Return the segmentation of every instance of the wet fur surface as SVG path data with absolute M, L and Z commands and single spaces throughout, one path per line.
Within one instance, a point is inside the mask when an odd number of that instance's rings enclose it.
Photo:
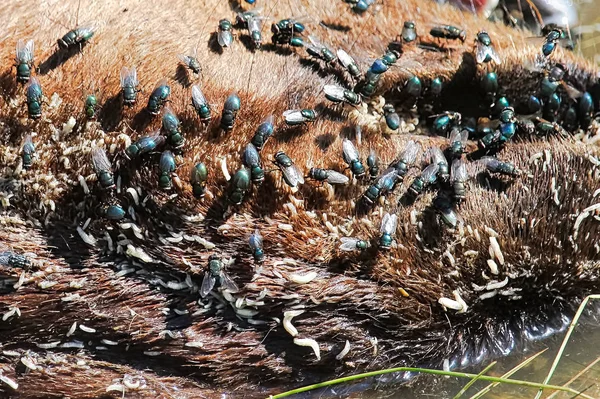
M 178 0 L 156 8 L 143 1 L 80 3 L 79 22 L 95 21 L 99 31 L 81 52 L 56 53 L 56 40 L 75 24 L 77 2 L 5 3 L 0 73 L 0 193 L 11 202 L 1 211 L 0 245 L 34 255 L 32 268 L 25 271 L 25 283 L 14 289 L 22 270 L 4 268 L 0 312 L 17 306 L 22 314 L 0 322 L 1 373 L 20 384 L 16 391 L 0 384 L 0 390 L 16 398 L 61 397 L 120 397 L 122 393 L 105 391 L 128 375 L 143 377 L 145 387 L 125 387 L 127 397 L 263 397 L 283 389 L 386 366 L 421 365 L 440 367 L 445 358 L 458 368 L 503 355 L 528 342 L 561 330 L 582 298 L 599 289 L 598 220 L 591 216 L 574 229 L 579 212 L 598 201 L 593 196 L 599 181 L 598 147 L 573 138 L 544 140 L 519 137 L 498 155 L 526 172 L 516 179 L 481 174 L 469 182 L 467 198 L 457 210 L 463 222 L 454 230 L 444 228 L 431 205 L 434 193 L 426 192 L 411 206 L 396 205 L 419 170 L 414 169 L 386 203 L 360 216 L 354 205 L 368 184 L 360 181 L 334 189 L 309 181 L 294 193 L 285 185 L 279 172 L 268 173 L 262 187 L 253 187 L 242 205 L 227 210 L 227 185 L 219 164 L 224 157 L 231 174 L 241 166 L 240 155 L 259 123 L 270 114 L 276 115 L 276 132 L 260 153 L 267 171 L 276 151 L 284 150 L 306 174 L 311 165 L 343 171 L 346 167 L 340 154 L 343 137 L 354 138 L 349 119 L 364 125 L 360 152 L 364 162 L 370 148 L 377 149 L 383 167 L 393 161 L 411 138 L 425 151 L 431 144 L 445 146 L 446 138 L 433 136 L 422 124 L 412 134 L 386 135 L 373 128 L 372 116 L 325 101 L 321 91 L 324 84 L 350 82 L 350 77 L 309 58 L 305 51 L 266 45 L 256 53 L 246 48 L 246 31 L 238 31 L 233 47 L 219 54 L 213 45 L 219 18 L 234 19 L 236 2 L 206 2 L 201 6 Z M 480 29 L 488 30 L 504 63 L 497 68 L 500 85 L 511 100 L 536 87 L 541 75 L 525 68 L 539 50 L 526 42 L 527 35 L 433 3 L 386 2 L 375 15 L 355 16 L 343 2 L 299 1 L 295 2 L 263 1 L 263 13 L 276 21 L 284 17 L 306 15 L 313 18 L 307 29 L 335 48 L 341 46 L 358 60 L 363 72 L 398 33 L 403 19 L 414 19 L 420 35 L 433 23 L 449 23 L 465 27 L 471 40 L 434 52 L 408 46 L 397 65 L 384 75 L 377 93 L 388 99 L 401 100 L 401 88 L 409 74 L 419 75 L 424 82 L 441 75 L 449 83 L 436 107 L 475 115 L 481 96 L 474 81 L 480 73 L 472 61 L 473 35 Z M 122 154 L 126 143 L 160 128 L 160 117 L 153 119 L 143 110 L 155 84 L 166 77 L 172 90 L 169 105 L 180 118 L 186 142 L 175 172 L 183 183 L 168 194 L 157 188 L 159 153 L 129 162 Z M 27 121 L 24 88 L 16 85 L 11 65 L 18 38 L 35 38 L 37 74 L 48 101 L 39 121 Z M 235 260 L 227 269 L 242 290 L 233 296 L 245 299 L 252 316 L 236 314 L 235 306 L 219 295 L 200 302 L 198 291 L 210 254 Z M 383 212 L 397 212 L 399 219 L 395 246 L 386 253 L 373 247 L 362 253 L 339 252 L 340 237 L 351 234 L 376 244 Z M 88 158 L 93 145 L 105 147 L 122 182 L 122 192 L 114 195 L 99 188 Z M 569 83 L 581 90 L 593 90 L 598 72 L 587 62 L 559 49 L 555 57 L 569 66 Z M 142 91 L 133 109 L 121 108 L 119 72 L 123 66 L 136 65 Z M 99 217 L 100 206 L 112 203 L 134 207 L 140 236 L 129 226 Z M 212 123 L 203 126 L 190 106 L 190 84 L 199 82 L 212 107 Z M 188 180 L 191 167 L 200 160 L 209 167 L 208 194 L 202 201 L 193 198 Z M 223 101 L 235 91 L 243 102 L 233 130 L 223 134 L 218 127 Z M 322 113 L 316 122 L 299 128 L 286 128 L 280 114 L 290 108 L 315 108 Z M 285 311 L 304 310 L 292 322 L 302 338 L 314 339 L 320 347 L 320 361 L 309 348 L 296 345 L 281 324 Z M 38 157 L 29 172 L 18 168 L 23 135 L 33 132 Z M 264 236 L 266 259 L 263 265 L 254 264 L 246 240 L 257 227 Z M 178 66 L 177 55 L 196 47 L 203 70 L 201 78 Z M 97 121 L 86 122 L 83 111 L 84 94 L 96 92 L 102 106 Z M 496 236 L 505 260 L 494 277 L 487 266 L 491 236 Z M 470 307 L 462 314 L 441 307 L 438 298 L 452 298 L 455 289 Z M 495 297 L 482 300 L 480 286 L 509 279 Z M 95 246 L 86 245 L 75 230 L 90 218 L 86 231 L 98 240 Z M 125 255 L 127 243 L 144 251 L 153 261 L 147 262 Z M 293 275 L 318 274 L 309 284 L 295 284 Z M 22 357 L 32 358 L 39 368 L 25 372 Z M 124 191 L 129 187 L 139 188 L 141 205 Z M 85 177 L 92 193 L 85 196 L 77 176 Z M 70 116 L 77 121 L 72 132 L 62 130 Z M 349 341 L 351 351 L 341 360 L 335 359 Z M 265 43 L 270 40 L 269 23 L 262 29 Z M 73 335 L 66 336 L 75 321 L 78 326 Z

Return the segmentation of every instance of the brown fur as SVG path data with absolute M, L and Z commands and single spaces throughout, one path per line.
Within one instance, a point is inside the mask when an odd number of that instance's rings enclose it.
M 7 248 L 37 255 L 22 288 L 10 289 L 20 270 L 1 270 L 12 279 L 0 299 L 0 312 L 17 305 L 23 314 L 0 323 L 2 349 L 19 353 L 0 357 L 2 374 L 20 383 L 17 392 L 0 385 L 12 397 L 103 397 L 108 387 L 126 374 L 144 376 L 147 388 L 127 391 L 127 397 L 219 397 L 224 391 L 235 397 L 261 397 L 294 386 L 390 365 L 441 365 L 442 359 L 468 357 L 473 347 L 491 345 L 518 311 L 523 312 L 521 334 L 528 324 L 551 322 L 556 315 L 569 314 L 580 297 L 598 290 L 598 222 L 591 217 L 584 220 L 573 239 L 574 216 L 593 202 L 599 171 L 588 158 L 599 154 L 597 148 L 573 139 L 509 143 L 500 156 L 527 172 L 528 176 L 502 180 L 504 189 L 497 191 L 471 181 L 467 199 L 458 210 L 465 223 L 457 230 L 443 229 L 430 207 L 433 194 L 423 194 L 411 208 L 395 206 L 403 188 L 367 216 L 356 216 L 353 203 L 367 187 L 360 182 L 332 191 L 309 181 L 294 194 L 284 185 L 279 172 L 269 173 L 262 187 L 252 189 L 244 204 L 225 213 L 226 182 L 219 167 L 224 156 L 231 174 L 240 166 L 239 155 L 261 121 L 270 113 L 276 116 L 276 131 L 261 153 L 267 170 L 275 152 L 283 149 L 306 172 L 310 164 L 342 171 L 341 135 L 347 135 L 348 116 L 360 123 L 368 116 L 325 102 L 320 89 L 335 80 L 321 63 L 309 61 L 303 49 L 278 52 L 271 44 L 256 52 L 247 51 L 239 36 L 233 47 L 217 55 L 207 45 L 221 18 L 235 18 L 227 2 L 215 1 L 200 6 L 180 0 L 156 7 L 140 1 L 125 6 L 117 1 L 81 3 L 79 22 L 94 21 L 100 29 L 88 46 L 65 61 L 54 56 L 56 40 L 67 31 L 54 20 L 74 27 L 77 1 L 53 4 L 10 2 L 2 13 L 12 17 L 0 27 L 0 37 L 7 38 L 0 50 L 0 76 L 1 168 L 0 192 L 15 194 L 3 213 L 0 240 Z M 540 50 L 525 43 L 527 34 L 489 23 L 446 6 L 405 1 L 385 2 L 374 15 L 355 16 L 343 2 L 316 1 L 259 3 L 274 22 L 288 16 L 310 15 L 315 21 L 308 29 L 334 48 L 343 47 L 360 62 L 363 72 L 398 33 L 403 19 L 414 19 L 422 36 L 430 23 L 449 23 L 466 27 L 470 38 L 464 45 L 452 43 L 450 52 L 429 52 L 410 46 L 383 79 L 379 93 L 393 99 L 409 74 L 416 74 L 425 81 L 439 75 L 453 81 L 442 102 L 468 105 L 476 72 L 465 59 L 472 50 L 472 38 L 479 29 L 488 30 L 504 62 L 496 71 L 509 97 L 535 88 L 540 76 L 523 68 Z M 123 159 L 124 135 L 134 140 L 160 127 L 160 117 L 150 120 L 142 111 L 154 85 L 162 78 L 168 78 L 172 91 L 170 105 L 182 121 L 186 144 L 176 172 L 184 183 L 173 199 L 157 188 L 158 159 L 152 155 L 137 163 Z M 254 326 L 236 317 L 230 305 L 204 313 L 197 290 L 174 290 L 161 284 L 190 278 L 198 289 L 210 254 L 236 259 L 228 270 L 243 290 L 236 296 L 255 299 L 268 290 L 254 318 L 266 323 Z M 112 201 L 95 184 L 88 156 L 93 144 L 117 148 L 110 158 L 123 177 L 122 204 L 133 204 L 124 189 L 138 186 L 149 200 L 135 211 L 145 239 L 97 216 L 98 205 Z M 62 101 L 57 108 L 45 104 L 41 121 L 27 121 L 23 89 L 15 85 L 11 65 L 18 38 L 35 38 L 40 82 L 48 99 L 56 92 Z M 496 279 L 510 278 L 509 287 L 522 289 L 519 300 L 482 300 L 472 284 L 485 285 L 490 231 L 495 230 L 506 261 Z M 397 246 L 387 253 L 348 254 L 338 251 L 339 237 L 347 234 L 376 241 L 384 211 L 398 212 Z M 412 138 L 424 149 L 433 144 L 444 145 L 445 139 L 428 136 L 421 127 L 412 135 L 384 135 L 365 125 L 361 154 L 365 159 L 369 148 L 375 148 L 386 166 Z M 189 84 L 196 78 L 178 68 L 176 55 L 196 46 L 203 67 L 202 88 L 213 110 L 211 125 L 202 126 L 190 106 Z M 124 66 L 137 65 L 142 91 L 134 108 L 120 112 L 119 70 Z M 589 63 L 559 49 L 554 57 L 568 64 L 573 85 L 583 90 L 596 83 L 596 72 Z M 298 129 L 286 129 L 280 116 L 285 109 L 315 107 L 322 103 L 328 108 L 317 122 Z M 309 348 L 297 346 L 278 321 L 295 305 L 306 311 L 292 321 L 302 337 L 318 341 L 322 358 L 319 362 Z M 232 132 L 217 134 L 220 110 L 228 93 L 237 92 L 243 103 Z M 190 168 L 200 160 L 208 164 L 210 196 L 194 200 L 188 181 Z M 147 264 L 109 251 L 103 237 L 107 230 L 115 244 L 125 237 L 155 260 Z M 18 171 L 21 139 L 33 131 L 38 158 L 30 172 Z M 248 236 L 258 227 L 265 239 L 266 260 L 261 269 L 253 263 L 247 245 Z M 459 288 L 469 307 L 468 313 L 445 312 L 437 301 Z M 85 123 L 83 112 L 84 93 L 97 92 L 103 105 L 97 122 Z M 171 233 L 202 237 L 218 245 L 212 251 L 195 242 L 168 243 Z M 84 349 L 40 349 L 36 343 L 83 341 Z M 96 248 L 85 245 L 75 230 L 91 217 L 87 231 L 99 240 Z M 317 278 L 305 286 L 290 282 L 290 275 L 317 271 Z M 72 337 L 64 336 L 74 322 L 96 329 L 93 335 L 78 329 Z M 40 368 L 24 373 L 20 356 L 32 357 Z M 78 120 L 74 132 L 59 133 L 70 115 Z M 85 197 L 76 179 L 85 175 L 93 195 Z M 349 26 L 347 33 L 323 28 L 318 21 Z M 352 349 L 342 361 L 334 359 L 348 339 Z M 410 211 L 417 208 L 422 226 L 411 225 Z M 553 202 L 552 177 L 559 188 L 560 205 Z M 124 267 L 134 267 L 137 273 L 115 276 Z M 537 164 L 529 161 L 534 154 L 549 152 Z M 182 216 L 203 214 L 203 221 L 189 221 Z M 270 40 L 267 23 L 262 32 L 265 44 Z M 292 224 L 293 231 L 282 231 L 279 224 Z M 41 288 L 42 281 L 57 282 L 53 287 Z M 101 339 L 118 342 L 117 346 L 102 344 Z M 339 233 L 330 232 L 325 222 L 330 222 Z M 184 344 L 201 341 L 201 348 Z M 465 74 L 454 75 L 462 64 Z M 189 311 L 181 316 L 172 309 Z

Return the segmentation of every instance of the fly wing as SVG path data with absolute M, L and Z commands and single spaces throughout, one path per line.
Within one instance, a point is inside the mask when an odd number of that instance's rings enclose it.
M 384 233 L 386 232 L 387 226 L 391 217 L 392 216 L 388 213 L 385 213 L 383 217 L 381 223 L 380 231 Z
M 370 168 L 374 167 L 378 165 L 378 158 L 376 153 L 374 149 L 372 149 L 371 148 L 370 153 L 367 159 L 367 164 Z
M 0 265 L 4 266 L 8 266 L 9 264 L 9 262 L 12 256 L 12 253 L 8 251 L 4 251 L 0 252 Z
M 128 67 L 123 66 L 120 72 L 120 83 L 122 88 L 128 87 L 129 85 L 128 83 L 130 79 L 130 71 Z
M 250 32 L 259 31 L 260 33 L 261 29 L 262 19 L 259 17 L 252 17 L 248 19 L 248 31 Z
M 572 99 L 572 100 L 576 100 L 583 96 L 583 92 L 578 90 L 574 87 L 564 82 L 562 82 L 562 86 L 565 90 L 567 93 L 568 97 Z
M 249 18 L 254 17 L 259 17 L 263 10 L 263 7 L 258 7 L 251 10 L 243 12 L 239 12 L 237 15 L 238 20 L 247 22 Z
M 29 82 L 26 87 L 27 89 L 33 86 L 40 86 L 40 83 L 37 77 L 33 76 L 32 76 L 29 81 Z
M 343 237 L 339 239 L 342 243 L 339 247 L 340 250 L 345 251 L 352 251 L 356 250 L 356 245 L 360 240 L 356 238 L 352 237 Z
M 323 88 L 324 92 L 328 95 L 333 97 L 343 99 L 344 95 L 345 89 L 339 86 L 335 85 L 325 85 Z
M 227 47 L 231 46 L 232 42 L 232 37 L 231 32 L 227 31 L 219 31 L 217 35 L 217 39 L 220 46 L 223 47 Z
M 378 181 L 384 180 L 383 179 L 383 178 L 389 175 L 392 175 L 392 173 L 397 174 L 395 167 L 395 163 L 392 163 L 391 165 L 386 168 L 378 179 Z
M 4 266 L 8 266 L 8 262 L 10 259 L 10 252 L 6 252 L 6 251 L 4 252 L 0 252 L 0 265 Z
M 261 124 L 261 125 L 265 125 L 268 124 L 273 125 L 275 119 L 273 114 L 272 114 L 265 118 Z
M 390 168 L 390 169 L 385 171 L 383 175 L 379 178 L 378 182 L 380 182 L 381 189 L 380 192 L 382 195 L 386 193 L 391 190 L 394 186 L 398 177 L 397 174 L 396 170 L 394 168 Z
M 457 159 L 452 163 L 451 170 L 451 182 L 463 182 L 468 179 L 468 175 L 466 166 L 465 162 L 461 159 Z
M 169 131 L 178 129 L 179 125 L 179 120 L 173 111 L 169 106 L 165 106 L 164 111 L 163 120 L 162 120 L 164 128 Z
M 232 280 L 226 272 L 222 271 L 221 270 L 220 278 L 220 282 L 222 287 L 226 290 L 232 293 L 236 293 L 239 292 L 239 288 L 236 283 Z
M 198 108 L 205 105 L 207 103 L 202 91 L 198 85 L 193 85 L 191 90 L 192 96 L 192 100 L 194 107 Z
M 256 17 L 257 17 L 261 15 L 264 9 L 264 7 L 256 7 L 251 10 L 250 10 L 247 12 Z
M 86 37 L 89 37 L 94 34 L 97 29 L 97 27 L 92 23 L 88 23 L 80 25 L 76 29 L 77 37 L 78 41 Z
M 243 161 L 246 167 L 251 167 L 256 165 L 260 165 L 260 158 L 257 150 L 255 146 L 251 143 L 249 143 L 246 147 L 243 156 Z
M 347 52 L 342 49 L 338 49 L 337 54 L 337 56 L 341 64 L 346 68 L 353 64 L 356 64 L 354 60 Z
M 361 125 L 356 125 L 355 128 L 355 134 L 357 145 L 359 145 L 359 147 L 362 143 L 362 130 L 360 126 Z
M 350 164 L 353 160 L 359 159 L 359 155 L 358 151 L 351 141 L 348 139 L 344 139 L 343 142 L 343 157 L 346 163 Z
M 258 229 L 256 229 L 255 232 L 250 235 L 249 240 L 249 244 L 252 249 L 261 248 L 263 247 L 263 238 L 260 233 Z
M 476 60 L 478 64 L 484 63 L 487 58 L 488 58 L 490 51 L 491 47 L 483 44 L 478 41 L 477 40 L 476 49 Z
M 163 86 L 168 86 L 167 80 L 164 78 L 163 78 L 156 84 L 153 90 L 155 90 L 160 87 Z
M 215 283 L 216 283 L 216 279 L 208 270 L 204 275 L 202 283 L 201 282 L 200 294 L 202 298 L 206 297 L 214 287 Z
M 99 148 L 95 148 L 91 153 L 91 157 L 92 163 L 93 168 L 97 174 L 101 172 L 110 171 L 111 169 L 111 164 L 106 155 L 105 151 Z
M 435 182 L 437 173 L 438 173 L 439 169 L 439 165 L 437 164 L 431 164 L 424 169 L 421 175 L 421 179 L 425 182 L 430 183 Z
M 434 147 L 430 147 L 427 151 L 426 158 L 433 164 L 446 163 L 447 161 L 442 151 L 439 147 L 435 146 Z
M 328 177 L 327 178 L 327 182 L 333 184 L 344 184 L 348 183 L 349 179 L 347 176 L 336 171 L 330 170 L 328 170 L 327 173 Z
M 489 55 L 491 59 L 496 65 L 500 65 L 501 64 L 501 60 L 499 56 L 494 47 L 490 46 L 490 48 Z
M 29 39 L 26 43 L 24 40 L 18 40 L 16 48 L 16 55 L 18 61 L 24 63 L 28 63 L 33 61 L 34 47 L 34 41 Z
M 288 110 L 283 113 L 284 118 L 287 122 L 292 123 L 301 123 L 305 121 L 305 119 L 302 115 L 301 110 Z
M 460 130 L 456 127 L 452 129 L 449 135 L 449 142 L 452 143 L 457 142 L 455 141 L 460 141 Z
M 459 138 L 463 146 L 463 148 L 466 144 L 468 140 L 469 134 L 468 130 L 462 130 L 460 133 Z
M 493 157 L 487 156 L 486 157 L 482 157 L 479 161 L 480 164 L 484 167 L 489 170 L 494 170 L 499 167 L 500 162 L 499 160 Z
M 121 70 L 120 78 L 121 86 L 122 88 L 129 87 L 136 87 L 138 84 L 137 76 L 137 72 L 135 67 L 128 68 L 124 66 Z
M 293 164 L 288 167 L 282 167 L 281 169 L 283 173 L 286 180 L 291 187 L 295 187 L 299 184 L 304 184 L 304 178 L 302 173 L 296 165 Z
M 321 43 L 315 36 L 311 35 L 309 35 L 308 38 L 312 45 L 312 47 L 313 47 L 319 51 L 324 47 Z
M 162 153 L 159 164 L 159 169 L 164 172 L 170 172 L 174 171 L 174 158 L 171 152 L 170 151 L 166 151 Z
M 294 16 L 293 18 L 290 18 L 292 22 L 298 22 L 304 25 L 311 24 L 311 23 L 318 24 L 318 20 L 315 20 L 315 18 L 309 15 L 302 15 L 298 16 Z
M 35 151 L 35 147 L 32 141 L 32 136 L 29 134 L 25 137 L 23 147 L 23 152 L 27 154 L 31 154 Z
M 165 137 L 161 135 L 158 131 L 153 134 L 154 135 L 143 137 L 137 140 L 136 143 L 140 148 L 140 154 L 149 152 L 163 145 L 165 141 Z
M 412 140 L 407 143 L 407 144 L 403 153 L 402 152 L 401 160 L 404 162 L 408 165 L 409 165 L 415 162 L 419 150 L 419 146 Z
M 397 227 L 397 216 L 396 214 L 392 214 L 386 213 L 383 218 L 382 220 L 381 227 L 381 232 L 387 234 L 393 234 L 395 231 Z
M 178 58 L 186 65 L 189 66 L 192 61 L 192 57 L 182 54 L 178 54 Z

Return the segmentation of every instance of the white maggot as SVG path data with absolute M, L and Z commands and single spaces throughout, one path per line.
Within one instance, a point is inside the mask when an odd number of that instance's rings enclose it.
M 284 312 L 283 325 L 284 329 L 293 337 L 296 337 L 298 334 L 298 330 L 292 325 L 291 320 L 295 317 L 300 315 L 305 312 L 303 311 L 305 310 L 295 310 L 291 311 L 288 311 Z
M 293 274 L 288 277 L 290 281 L 291 281 L 297 284 L 306 284 L 310 282 L 316 278 L 317 277 L 317 273 L 313 271 L 312 271 L 305 274 Z
M 346 340 L 345 345 L 341 352 L 336 356 L 336 360 L 341 360 L 349 353 L 350 349 L 350 344 L 348 340 Z
M 318 344 L 314 339 L 306 338 L 303 339 L 299 338 L 294 338 L 294 344 L 295 344 L 299 346 L 303 346 L 312 348 L 317 360 L 321 359 L 320 353 L 320 349 Z

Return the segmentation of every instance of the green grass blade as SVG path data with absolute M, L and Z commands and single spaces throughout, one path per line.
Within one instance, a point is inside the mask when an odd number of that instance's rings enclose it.
M 480 372 L 476 377 L 471 380 L 455 395 L 453 399 L 459 399 L 481 376 L 485 374 L 493 367 L 497 364 L 497 361 L 494 361 L 491 363 Z
M 354 382 L 360 379 L 372 377 L 385 374 L 408 371 L 412 372 L 423 373 L 446 376 L 472 379 L 478 376 L 477 374 L 418 368 L 414 367 L 400 367 L 374 371 L 354 375 L 331 380 L 298 388 L 268 397 L 271 399 L 277 399 L 287 397 L 292 395 L 339 384 Z M 479 380 L 502 383 L 508 384 L 556 391 L 557 390 L 580 396 L 587 399 L 594 399 L 593 397 L 584 394 L 574 389 L 566 387 L 542 384 L 534 382 L 509 379 L 498 377 L 486 376 L 484 375 L 479 377 Z
M 564 386 L 568 386 L 578 379 L 579 378 L 588 371 L 595 365 L 600 361 L 600 357 L 599 357 L 583 369 L 572 378 L 566 383 L 565 382 Z M 558 394 L 558 392 L 554 392 L 549 396 L 545 399 L 550 399 L 554 397 Z
M 528 365 L 535 360 L 538 356 L 542 354 L 548 350 L 548 348 L 546 348 L 531 356 L 504 374 L 503 373 L 502 378 L 508 378 L 518 371 L 522 369 Z M 482 397 L 486 394 L 493 388 L 500 384 L 496 382 L 490 384 L 486 387 L 471 397 L 470 399 L 478 399 Z
M 543 384 L 547 384 L 550 380 L 557 367 L 559 362 L 577 323 L 587 304 L 590 299 L 600 299 L 600 295 L 589 295 L 583 300 L 576 313 L 572 321 L 569 326 L 566 334 L 561 345 L 547 376 L 546 377 L 543 382 Z M 536 395 L 535 399 L 539 399 L 542 394 L 541 388 Z

